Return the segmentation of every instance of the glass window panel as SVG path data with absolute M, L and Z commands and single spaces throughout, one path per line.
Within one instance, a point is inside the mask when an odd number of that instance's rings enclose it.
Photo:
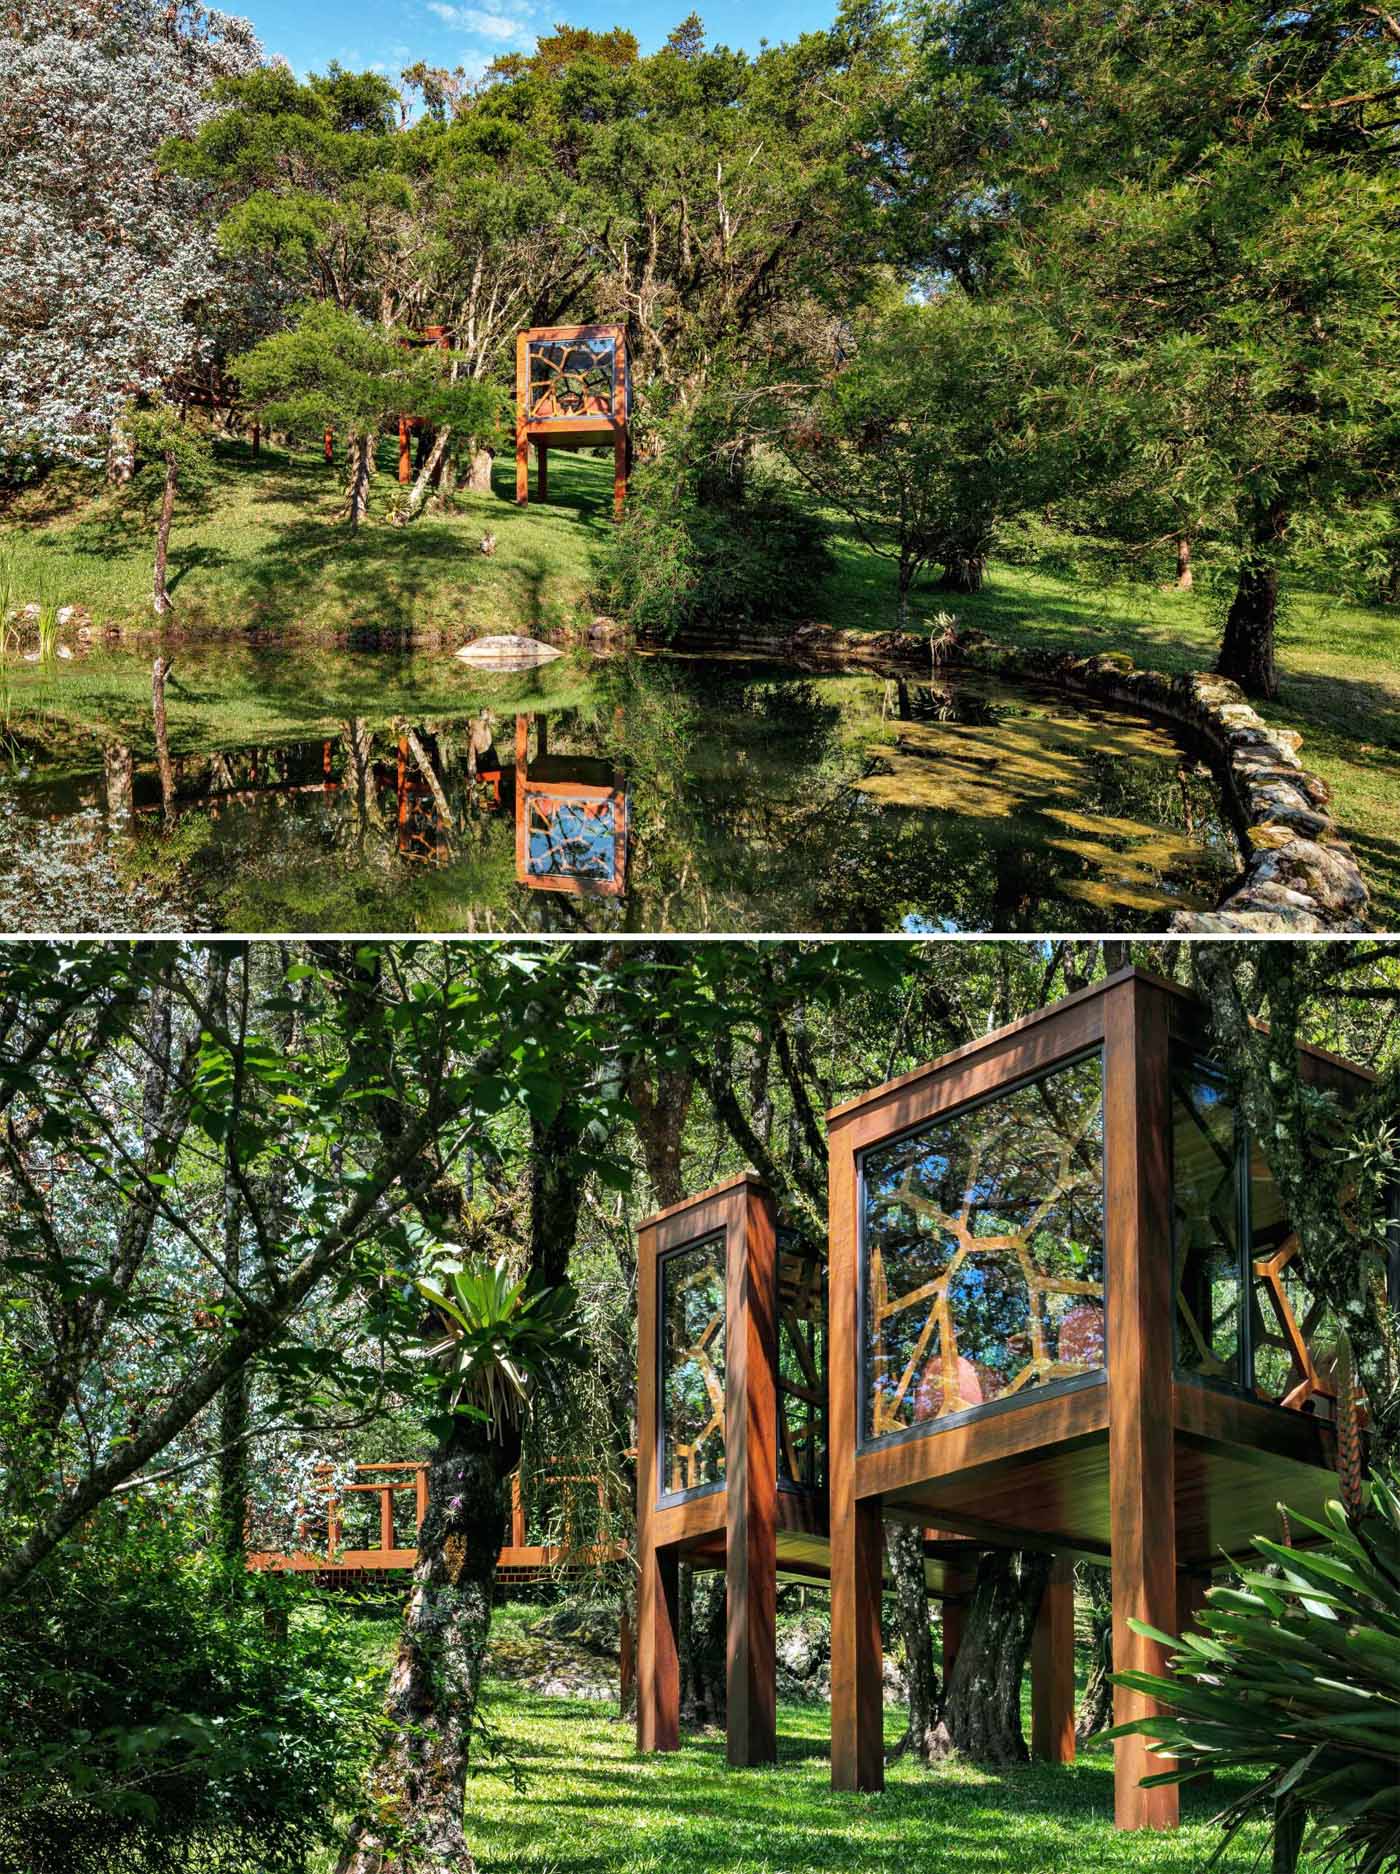
M 1173 1066 L 1172 1085 L 1173 1242 L 1176 1313 L 1176 1362 L 1180 1370 L 1238 1385 L 1242 1379 L 1241 1356 L 1238 1151 L 1235 1107 L 1227 1084 L 1194 1060 L 1182 1060 Z
M 779 1296 L 778 1323 L 778 1474 L 780 1481 L 797 1488 L 819 1490 L 826 1480 L 827 1394 L 826 1361 L 826 1277 L 820 1257 L 804 1250 L 790 1231 L 778 1231 Z
M 612 414 L 615 391 L 615 341 L 610 337 L 595 337 L 570 340 L 533 340 L 528 343 L 529 416 L 539 419 L 606 417 Z
M 725 1474 L 725 1440 L 724 1417 L 726 1270 L 724 1237 L 719 1234 L 661 1258 L 661 1492 L 671 1494 L 722 1482 Z
M 864 1434 L 869 1439 L 1099 1369 L 1104 1364 L 1102 1063 L 1095 1054 L 863 1155 L 863 1274 L 865 1317 Z

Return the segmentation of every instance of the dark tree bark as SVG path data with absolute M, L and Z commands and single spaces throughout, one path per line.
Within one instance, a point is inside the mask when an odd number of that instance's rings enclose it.
M 935 1664 L 925 1568 L 922 1530 L 915 1525 L 890 1523 L 886 1529 L 886 1543 L 895 1593 L 896 1620 L 904 1651 L 908 1689 L 908 1727 L 892 1754 L 892 1760 L 910 1751 L 924 1763 L 935 1762 L 942 1753 L 938 1733 L 940 1689 Z
M 1238 683 L 1245 693 L 1270 700 L 1278 695 L 1275 647 L 1278 594 L 1276 553 L 1287 529 L 1287 515 L 1276 503 L 1257 519 L 1253 532 L 1253 543 L 1240 564 L 1237 587 L 1227 618 L 1216 669 L 1217 673 Z
M 727 1708 L 726 1656 L 726 1591 L 724 1574 L 717 1570 L 698 1571 L 683 1565 L 679 1587 L 679 1646 L 681 1718 L 688 1724 L 721 1726 L 725 1721 Z
M 173 824 L 175 816 L 175 779 L 170 755 L 165 700 L 165 684 L 174 661 L 158 654 L 153 664 L 152 692 L 153 728 L 161 786 L 163 817 L 167 825 Z
M 1076 1718 L 1075 1733 L 1077 1743 L 1082 1746 L 1113 1723 L 1113 1689 L 1107 1676 L 1112 1672 L 1112 1629 L 1111 1578 L 1107 1568 L 1085 1566 L 1081 1577 L 1089 1599 L 1092 1654 L 1090 1668 Z
M 425 456 L 420 446 L 420 457 L 416 477 L 404 510 L 405 521 L 415 518 L 425 504 L 430 490 L 441 470 L 451 437 L 450 425 L 438 430 L 430 448 Z
M 991 1551 L 979 1556 L 977 1578 L 955 1666 L 947 1687 L 935 1744 L 938 1756 L 955 1752 L 971 1760 L 993 1766 L 1027 1762 L 1029 1754 L 1021 1727 L 1020 1690 L 1034 1625 L 1051 1567 L 1050 1555 Z
M 172 608 L 167 586 L 168 551 L 178 484 L 178 461 L 173 451 L 167 451 L 165 458 L 166 470 L 160 510 L 157 525 L 153 583 L 153 609 L 157 615 L 166 615 Z
M 987 553 L 977 550 L 960 550 L 950 553 L 944 563 L 939 583 L 942 590 L 968 594 L 980 592 L 983 586 L 987 562 Z
M 688 1067 L 647 1069 L 637 1062 L 629 1073 L 628 1096 L 638 1115 L 637 1132 L 649 1181 L 659 1206 L 666 1207 L 681 1202 L 685 1194 L 682 1172 L 681 1141 L 694 1090 L 694 1078 Z
M 249 1492 L 249 1454 L 247 1440 L 249 1413 L 249 1380 L 247 1367 L 241 1367 L 227 1380 L 219 1400 L 219 1455 L 217 1475 L 218 1529 L 219 1546 L 230 1559 L 242 1560 L 246 1549 L 246 1527 Z M 224 1265 L 233 1283 L 242 1282 L 241 1217 L 237 1195 L 230 1181 L 225 1184 Z M 232 1305 L 235 1297 L 229 1289 L 225 1299 Z

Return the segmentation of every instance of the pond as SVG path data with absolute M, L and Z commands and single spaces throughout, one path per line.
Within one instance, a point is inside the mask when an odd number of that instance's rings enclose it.
M 167 698 L 175 796 L 164 806 L 151 726 L 150 646 L 6 669 L 0 791 L 0 916 L 9 930 L 1026 932 L 1164 930 L 1175 909 L 1212 906 L 1239 865 L 1211 772 L 1175 732 L 1130 714 L 963 673 L 897 683 L 869 673 L 815 675 L 740 659 L 569 656 L 531 671 L 489 675 L 436 652 L 268 648 L 220 641 L 176 644 Z

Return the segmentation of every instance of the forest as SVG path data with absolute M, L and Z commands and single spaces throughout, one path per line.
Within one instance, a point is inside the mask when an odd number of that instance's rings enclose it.
M 1048 1558 L 1034 1550 L 979 1549 L 952 1672 L 935 1661 L 948 1610 L 931 1601 L 915 1531 L 887 1523 L 885 1798 L 844 1797 L 823 1787 L 822 1662 L 833 1657 L 822 1586 L 781 1587 L 779 1766 L 725 1775 L 713 1738 L 725 1712 L 723 1575 L 681 1571 L 681 1755 L 632 1758 L 616 1700 L 637 1692 L 616 1635 L 636 1628 L 638 1229 L 644 1218 L 750 1168 L 798 1241 L 825 1253 L 828 1199 L 825 1112 L 1134 967 L 1195 997 L 1230 1086 L 1294 1230 L 1313 1306 L 1332 1323 L 1339 1436 L 1332 1548 L 1297 1547 L 1298 1593 L 1355 1597 L 1378 1648 L 1397 1620 L 1393 1476 L 1400 1407 L 1393 1257 L 1397 1148 L 1396 958 L 1383 944 L 960 943 L 400 944 L 285 940 L 255 944 L 12 945 L 0 963 L 0 1154 L 6 1223 L 0 1291 L 0 1711 L 0 1865 L 8 1870 L 338 1868 L 342 1874 L 482 1867 L 885 1866 L 940 1829 L 972 1827 L 978 1867 L 1097 1866 L 1117 1845 L 1102 1833 L 1113 1656 L 1104 1569 L 1081 1563 L 1076 1574 L 1079 1762 L 1031 1768 L 1021 1698 Z M 1213 1590 L 1217 1672 L 1261 1679 L 1257 1717 L 1221 1719 L 1179 1682 L 1180 1711 L 1216 1785 L 1185 1793 L 1181 1833 L 1129 1837 L 1135 1866 L 1188 1869 L 1216 1845 L 1208 1815 L 1224 1811 L 1231 1866 L 1250 1865 L 1276 1819 L 1293 1867 L 1308 1816 L 1333 1866 L 1392 1866 L 1394 1650 L 1356 1652 L 1308 1721 L 1279 1719 L 1266 1682 L 1318 1629 L 1284 1619 L 1287 1573 Z M 311 1544 L 315 1506 L 374 1464 L 423 1465 L 412 1588 L 248 1565 Z M 523 1515 L 553 1559 L 522 1587 L 494 1581 L 516 1471 L 529 1483 Z M 1360 1097 L 1342 1104 L 1300 1068 L 1300 1046 L 1345 1058 L 1362 1076 Z M 995 1834 L 1007 1800 L 1028 1807 L 1010 1850 Z M 1366 1484 L 1347 1398 L 1366 1399 Z M 665 1833 L 694 1804 L 714 1814 L 699 1832 Z M 1343 1681 L 1377 1716 L 1344 1719 Z M 345 1547 L 368 1541 L 343 1494 Z

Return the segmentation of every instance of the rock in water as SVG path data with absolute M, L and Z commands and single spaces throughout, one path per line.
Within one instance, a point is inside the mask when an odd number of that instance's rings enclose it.
M 526 636 L 511 634 L 500 634 L 481 637 L 462 647 L 455 655 L 477 669 L 502 672 L 516 671 L 536 667 L 563 655 L 558 648 Z

